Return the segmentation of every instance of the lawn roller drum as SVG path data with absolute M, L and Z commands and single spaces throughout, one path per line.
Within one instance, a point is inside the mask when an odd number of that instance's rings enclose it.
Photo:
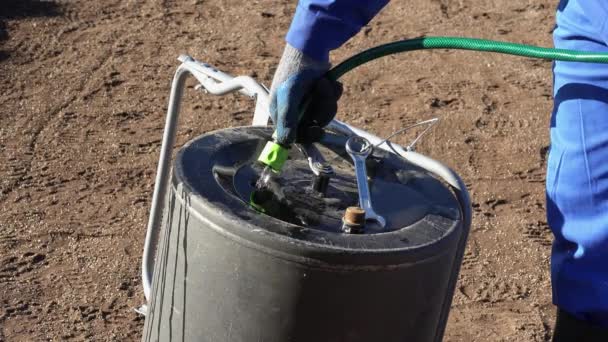
M 248 76 L 233 77 L 186 56 L 182 56 L 173 82 L 144 251 L 142 269 L 144 293 L 148 304 L 141 308 L 146 317 L 142 341 L 278 341 L 441 341 L 471 222 L 470 202 L 464 184 L 457 174 L 439 162 L 334 119 L 325 129 L 318 142 L 291 147 L 283 172 L 274 176 L 271 183 L 275 200 L 266 206 L 251 205 L 263 166 L 256 160 L 274 131 L 268 124 L 268 90 Z M 256 105 L 252 126 L 222 129 L 195 138 L 180 149 L 171 165 L 171 157 L 183 88 L 188 75 L 195 76 L 201 88 L 216 96 L 238 91 L 255 99 Z

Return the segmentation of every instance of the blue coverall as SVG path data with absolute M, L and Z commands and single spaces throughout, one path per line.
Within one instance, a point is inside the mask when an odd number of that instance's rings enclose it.
M 554 67 L 554 109 L 551 120 L 551 146 L 547 170 L 546 190 L 547 200 L 547 220 L 555 236 L 551 262 L 552 283 L 554 304 L 580 319 L 608 328 L 608 65 L 565 62 L 555 62 Z M 291 26 L 286 38 L 288 43 L 318 61 L 327 62 L 330 51 L 339 47 L 354 35 L 382 9 L 389 0 L 300 0 Z M 560 48 L 602 52 L 608 52 L 608 0 L 562 0 L 558 7 L 554 37 L 555 47 Z

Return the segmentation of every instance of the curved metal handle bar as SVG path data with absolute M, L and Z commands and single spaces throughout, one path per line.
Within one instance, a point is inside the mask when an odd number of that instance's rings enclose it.
M 255 109 L 253 125 L 267 125 L 269 116 L 268 109 L 268 90 L 250 77 L 245 76 L 233 77 L 218 70 L 207 64 L 201 63 L 186 55 L 182 55 L 178 58 L 182 63 L 176 70 L 172 84 L 161 148 L 150 212 L 144 245 L 142 264 L 142 280 L 144 295 L 148 303 L 150 296 L 156 247 L 158 242 L 162 211 L 162 206 L 165 199 L 170 171 L 171 157 L 174 143 L 184 86 L 188 75 L 194 76 L 201 84 L 204 89 L 213 95 L 224 95 L 231 92 L 238 91 L 257 100 Z M 142 307 L 140 311 L 145 313 L 146 308 Z
M 177 59 L 182 62 L 181 68 L 187 69 L 197 80 L 201 84 L 196 87 L 214 95 L 224 95 L 231 92 L 238 91 L 245 95 L 254 99 L 256 103 L 252 125 L 258 125 L 267 126 L 270 116 L 269 109 L 269 90 L 263 85 L 259 83 L 249 76 L 241 76 L 235 77 L 218 70 L 209 64 L 200 62 L 187 55 L 182 55 Z

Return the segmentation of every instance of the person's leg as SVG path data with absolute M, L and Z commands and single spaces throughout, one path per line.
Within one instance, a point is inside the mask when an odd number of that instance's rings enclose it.
M 554 303 L 563 311 L 559 316 L 557 334 L 562 336 L 575 327 L 595 326 L 608 328 L 608 65 L 565 62 L 555 62 L 554 67 L 554 109 L 551 121 L 551 146 L 547 169 L 547 219 L 555 237 L 552 253 L 551 270 Z M 607 12 L 603 0 L 561 0 L 553 42 L 557 48 L 602 52 L 608 53 L 607 39 L 608 35 Z M 569 318 L 584 321 L 586 325 L 577 325 Z
M 581 320 L 570 314 L 562 310 L 558 310 L 556 322 L 552 342 L 604 342 L 608 341 L 608 330 L 603 328 L 592 325 L 585 321 Z

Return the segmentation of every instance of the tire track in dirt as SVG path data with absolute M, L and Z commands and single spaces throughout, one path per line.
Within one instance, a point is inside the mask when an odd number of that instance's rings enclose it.
M 518 342 L 522 341 L 537 342 L 545 342 L 550 340 L 550 329 L 544 322 L 544 318 L 537 308 L 531 307 L 520 301 L 506 301 L 494 304 L 484 303 L 471 303 L 454 306 L 453 312 L 449 317 L 449 325 L 454 327 L 455 331 L 451 333 L 447 341 L 454 342 L 476 342 L 501 341 Z M 469 327 L 487 323 L 492 322 L 486 329 L 480 330 L 473 329 Z
M 63 110 L 67 108 L 75 102 L 80 97 L 77 95 L 73 95 L 66 101 L 47 113 L 39 124 L 34 127 L 33 132 L 24 154 L 30 158 L 13 159 L 14 161 L 18 161 L 18 165 L 12 164 L 12 170 L 9 170 L 8 177 L 14 181 L 4 186 L 1 192 L 3 193 L 4 197 L 0 199 L 0 203 L 6 200 L 9 195 L 17 188 L 25 184 L 33 179 L 31 172 L 39 137 L 48 126 L 61 114 Z M 87 83 L 86 79 L 73 91 L 79 93 L 83 90 Z M 93 68 L 93 70 L 97 70 L 97 68 Z M 104 63 L 102 62 L 100 66 Z
M 4 282 L 8 279 L 9 280 L 13 277 L 20 276 L 33 270 L 36 265 L 42 263 L 43 265 L 46 258 L 46 255 L 42 253 L 38 253 L 30 251 L 25 253 L 20 257 L 12 256 L 6 257 L 2 260 L 0 260 L 0 283 Z
M 462 266 L 463 270 L 469 270 L 477 268 L 481 264 L 480 253 L 480 248 L 478 243 L 476 239 L 472 238 L 468 241 L 467 248 L 463 257 Z
M 88 94 L 82 94 L 89 84 L 103 78 L 104 77 L 97 77 L 98 73 L 104 72 L 104 68 L 113 56 L 113 52 L 107 49 L 100 57 L 97 62 L 81 72 L 81 78 L 75 88 L 68 91 L 74 94 L 61 104 L 52 109 L 40 116 L 36 116 L 38 124 L 33 127 L 30 140 L 27 145 L 26 150 L 23 154 L 29 157 L 24 158 L 14 157 L 9 157 L 9 164 L 8 177 L 11 181 L 6 184 L 2 184 L 1 192 L 0 203 L 4 202 L 14 190 L 25 185 L 32 181 L 33 177 L 31 173 L 36 153 L 39 138 L 49 127 L 53 123 L 60 117 L 64 110 L 68 108 L 77 101 L 87 97 Z M 78 36 L 83 36 L 96 27 L 84 25 L 90 29 L 79 30 Z M 120 45 L 120 40 L 115 44 Z M 110 86 L 115 86 L 118 84 L 113 84 Z
M 547 222 L 542 221 L 538 221 L 533 223 L 527 223 L 523 229 L 523 233 L 526 238 L 545 247 L 550 247 L 553 243 L 553 236 Z
M 71 88 L 72 95 L 58 105 L 36 117 L 31 128 L 32 133 L 24 147 L 24 157 L 14 157 L 14 168 L 18 176 L 11 180 L 5 199 L 17 189 L 34 187 L 50 194 L 61 194 L 67 178 L 56 176 L 52 169 L 40 168 L 34 165 L 47 163 L 54 160 L 64 152 L 48 153 L 48 139 L 62 139 L 62 144 L 71 145 L 78 143 L 65 134 L 70 123 L 75 120 L 74 113 L 67 110 L 82 99 L 84 91 L 100 79 L 106 79 L 99 73 L 104 73 L 107 65 L 112 56 L 112 52 L 108 51 L 99 57 L 96 62 L 83 69 L 82 76 L 74 82 L 76 86 Z M 0 279 L 6 279 L 9 285 L 4 290 L 5 294 L 19 292 L 19 286 L 37 289 L 36 293 L 46 293 L 46 297 L 42 297 L 38 294 L 32 296 L 25 304 L 31 307 L 52 297 L 49 287 L 45 292 L 40 286 L 45 280 L 40 274 L 49 263 L 38 263 L 32 266 L 18 259 L 8 259 L 5 266 L 0 269 Z M 33 239 L 40 241 L 50 239 L 55 241 L 53 245 L 67 241 L 82 241 L 88 238 L 97 239 L 105 237 L 116 238 L 113 234 L 88 235 L 67 231 L 63 235 L 56 231 L 43 234 L 30 234 L 28 239 L 17 238 L 15 234 L 1 240 L 21 249 L 20 245 L 29 245 Z M 61 271 L 62 277 L 50 279 L 53 283 L 66 284 L 69 288 L 66 293 L 90 293 L 95 280 L 91 273 L 88 277 L 82 273 L 85 265 L 81 265 L 78 269 L 68 269 Z M 3 331 L 18 331 L 19 322 L 34 322 L 37 318 L 29 312 L 27 315 L 7 315 L 2 319 L 4 327 Z M 76 307 L 73 311 L 78 317 L 75 322 L 88 322 L 100 316 L 100 311 L 87 305 Z M 57 257 L 61 258 L 65 251 L 58 254 L 51 249 L 53 265 L 57 263 Z M 83 336 L 78 334 L 68 333 L 61 339 Z M 125 306 L 119 305 L 116 309 L 128 310 Z M 24 198 L 18 193 L 17 203 Z M 9 303 L 1 307 L 11 310 Z M 37 274 L 30 280 L 28 274 Z M 23 231 L 20 226 L 16 231 Z M 67 181 L 74 178 L 68 177 Z M 56 202 L 50 202 L 51 206 Z

